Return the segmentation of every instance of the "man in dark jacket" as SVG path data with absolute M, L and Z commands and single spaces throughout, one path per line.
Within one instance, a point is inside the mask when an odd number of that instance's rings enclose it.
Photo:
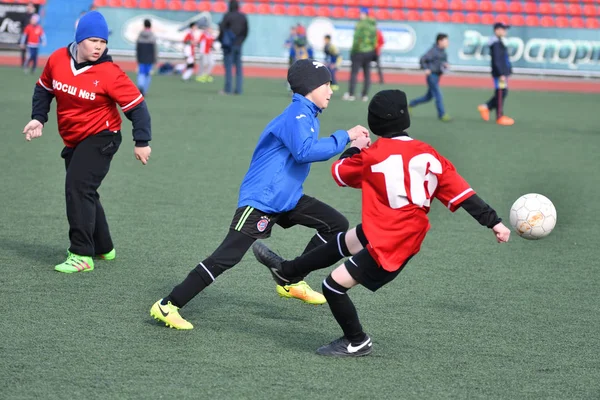
M 510 126 L 514 124 L 514 119 L 508 117 L 503 114 L 504 101 L 508 93 L 508 78 L 512 73 L 512 69 L 507 48 L 503 41 L 509 26 L 499 22 L 494 25 L 494 37 L 490 39 L 491 70 L 495 88 L 494 95 L 487 103 L 479 105 L 478 109 L 484 121 L 489 121 L 489 117 L 490 110 L 496 109 L 496 123 L 505 126 Z
M 445 112 L 442 94 L 439 86 L 440 78 L 444 72 L 448 68 L 446 48 L 449 44 L 448 34 L 441 33 L 436 36 L 436 42 L 430 50 L 420 58 L 420 63 L 421 69 L 425 70 L 426 79 L 428 90 L 425 95 L 411 101 L 409 105 L 409 110 L 418 105 L 428 102 L 434 97 L 437 110 L 438 117 L 441 121 L 446 122 L 451 121 L 452 118 Z
M 234 93 L 238 95 L 242 93 L 243 76 L 242 71 L 242 45 L 248 34 L 248 22 L 246 16 L 239 11 L 239 5 L 237 0 L 231 0 L 229 3 L 229 11 L 224 15 L 223 19 L 219 25 L 220 30 L 218 40 L 222 46 L 225 71 L 225 81 L 224 90 L 220 93 L 225 94 L 231 94 L 232 90 L 232 68 L 235 64 L 236 72 L 236 83 Z
M 136 54 L 138 65 L 137 85 L 140 91 L 145 96 L 150 86 L 151 78 L 151 73 L 153 66 L 157 61 L 158 47 L 156 43 L 156 38 L 151 29 L 151 21 L 147 18 L 144 22 L 144 29 L 139 36 L 136 43 Z

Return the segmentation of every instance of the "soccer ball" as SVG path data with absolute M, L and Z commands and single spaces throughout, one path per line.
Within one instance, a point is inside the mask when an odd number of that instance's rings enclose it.
M 556 210 L 552 202 L 546 197 L 540 194 L 530 193 L 522 196 L 514 202 L 510 210 L 510 223 L 518 235 L 529 240 L 535 240 L 543 238 L 550 234 L 556 225 L 557 217 Z

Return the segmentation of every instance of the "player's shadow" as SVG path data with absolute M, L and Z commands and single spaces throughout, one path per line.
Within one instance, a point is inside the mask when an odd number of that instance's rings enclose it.
M 61 255 L 66 256 L 66 248 L 59 245 L 50 245 L 38 242 L 31 242 L 17 241 L 4 237 L 0 237 L 0 247 L 6 254 L 6 258 L 11 258 L 11 253 L 15 254 L 20 258 L 26 259 L 38 264 L 42 264 L 46 266 L 54 261 L 59 262 L 61 261 Z

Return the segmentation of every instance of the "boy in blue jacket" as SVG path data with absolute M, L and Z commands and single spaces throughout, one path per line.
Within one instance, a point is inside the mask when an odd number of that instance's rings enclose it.
M 507 48 L 502 39 L 506 36 L 509 26 L 500 22 L 494 25 L 494 37 L 490 39 L 489 43 L 491 60 L 491 70 L 495 88 L 494 95 L 486 104 L 482 104 L 478 106 L 478 110 L 481 116 L 484 121 L 489 121 L 490 110 L 496 109 L 496 121 L 497 125 L 510 126 L 514 124 L 514 120 L 504 115 L 503 112 L 504 102 L 508 93 L 508 78 L 512 73 L 512 69 Z
M 312 162 L 325 161 L 342 152 L 349 142 L 369 135 L 368 130 L 360 125 L 348 130 L 339 130 L 326 138 L 318 139 L 320 123 L 317 117 L 327 107 L 332 94 L 330 70 L 323 64 L 311 59 L 297 60 L 289 69 L 287 78 L 293 92 L 292 102 L 280 115 L 270 122 L 260 136 L 248 170 L 240 188 L 238 206 L 226 237 L 214 253 L 197 265 L 180 284 L 175 287 L 168 296 L 156 302 L 150 310 L 151 316 L 171 327 L 178 329 L 192 329 L 193 325 L 181 317 L 178 311 L 215 280 L 218 276 L 238 263 L 256 240 L 270 237 L 272 226 L 277 224 L 285 229 L 297 225 L 302 225 L 318 231 L 305 248 L 305 253 L 335 238 L 338 233 L 347 231 L 349 224 L 346 218 L 335 209 L 303 193 L 303 184 L 308 175 Z M 323 295 L 312 290 L 305 281 L 294 284 L 276 287 L 277 291 L 281 297 L 297 298 L 309 304 L 322 304 L 326 302 Z

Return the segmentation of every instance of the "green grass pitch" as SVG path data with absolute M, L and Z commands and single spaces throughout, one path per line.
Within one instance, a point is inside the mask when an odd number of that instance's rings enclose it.
M 517 121 L 514 127 L 500 127 L 481 121 L 475 107 L 490 96 L 491 90 L 444 89 L 447 110 L 456 120 L 446 125 L 436 121 L 433 103 L 414 110 L 410 134 L 430 143 L 450 159 L 484 199 L 507 220 L 509 207 L 519 195 L 535 191 L 550 197 L 558 211 L 558 226 L 548 238 L 534 243 L 513 235 L 510 244 L 496 245 L 493 235 L 460 210 L 454 216 L 436 202 L 431 211 L 432 227 L 421 252 L 395 281 L 374 295 L 360 287 L 351 292 L 365 327 L 375 341 L 374 355 L 363 359 L 340 360 L 320 358 L 313 351 L 341 334 L 326 306 L 316 307 L 278 298 L 268 272 L 250 255 L 189 304 L 181 313 L 195 325 L 194 331 L 180 332 L 160 326 L 148 316 L 151 304 L 165 294 L 221 242 L 235 209 L 238 189 L 259 133 L 290 101 L 282 81 L 247 79 L 244 96 L 222 97 L 215 94 L 223 81 L 208 85 L 181 82 L 175 77 L 155 77 L 147 100 L 153 119 L 153 156 L 146 167 L 133 158 L 130 122 L 124 121 L 124 142 L 100 191 L 119 255 L 115 262 L 98 261 L 92 273 L 68 275 L 53 272 L 53 265 L 63 260 L 68 243 L 64 201 L 64 172 L 54 113 L 41 138 L 27 144 L 20 132 L 29 118 L 34 77 L 23 75 L 20 69 L 1 68 L 0 117 L 2 121 L 0 219 L 0 299 L 4 313 L 0 319 L 0 399 L 157 399 L 300 399 L 433 399 L 456 398 L 515 399 L 600 398 L 600 311 L 598 249 L 600 184 L 598 174 L 600 139 L 598 120 L 600 97 L 594 95 L 512 91 L 506 102 L 506 113 Z M 360 221 L 360 192 L 336 187 L 329 174 L 330 161 L 314 165 L 304 190 L 341 210 L 354 225 Z M 366 123 L 366 103 L 343 103 L 339 91 L 322 117 L 321 134 Z M 304 228 L 276 229 L 268 243 L 285 256 L 296 256 L 312 234 Z M 309 284 L 318 289 L 328 269 L 309 276 Z M 404 87 L 410 97 L 422 94 L 424 87 Z

